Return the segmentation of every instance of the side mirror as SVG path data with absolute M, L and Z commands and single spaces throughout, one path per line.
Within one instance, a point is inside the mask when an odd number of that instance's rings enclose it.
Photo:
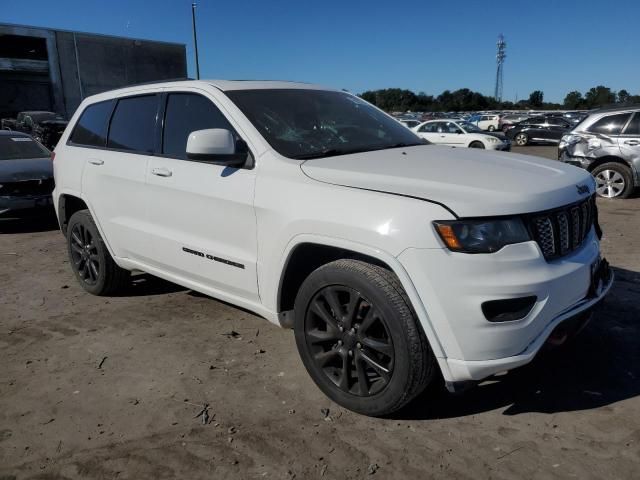
M 192 160 L 208 162 L 233 167 L 242 167 L 245 163 L 248 151 L 248 148 L 245 142 L 241 140 L 236 141 L 232 132 L 226 129 L 205 129 L 191 132 L 188 137 L 186 149 L 187 157 Z

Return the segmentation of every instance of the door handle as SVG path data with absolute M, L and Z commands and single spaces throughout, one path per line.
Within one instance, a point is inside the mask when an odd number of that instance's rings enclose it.
M 636 140 L 628 140 L 623 143 L 630 146 L 635 146 L 640 145 L 640 141 Z
M 153 168 L 151 172 L 154 175 L 162 177 L 171 177 L 173 172 L 165 168 Z
M 104 161 L 100 159 L 90 159 L 88 160 L 90 164 L 99 166 L 104 164 Z

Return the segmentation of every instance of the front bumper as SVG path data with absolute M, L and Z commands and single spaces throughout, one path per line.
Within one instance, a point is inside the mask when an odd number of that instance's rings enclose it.
M 47 194 L 45 195 L 6 196 L 0 196 L 0 217 L 7 217 L 14 213 L 17 213 L 23 211 L 51 207 L 53 203 L 51 194 Z
M 511 149 L 511 142 L 509 141 L 504 141 L 497 143 L 493 144 L 489 144 L 489 148 L 487 148 L 491 150 L 504 151 L 510 151 Z
M 565 257 L 546 262 L 535 241 L 510 245 L 495 253 L 474 255 L 455 253 L 442 249 L 407 249 L 398 257 L 410 276 L 424 306 L 443 355 L 439 361 L 446 382 L 477 381 L 499 372 L 515 368 L 530 362 L 555 328 L 561 323 L 590 309 L 605 296 L 611 285 L 611 279 L 597 297 L 589 298 L 591 283 L 591 268 L 600 256 L 598 238 L 592 230 L 580 248 Z M 488 301 L 535 296 L 536 302 L 526 316 L 519 320 L 500 322 L 489 322 L 481 310 L 481 304 Z
M 559 146 L 558 155 L 558 160 L 565 163 L 585 169 L 588 169 L 589 167 L 595 160 L 594 158 L 589 158 L 582 156 L 571 156 L 565 148 Z

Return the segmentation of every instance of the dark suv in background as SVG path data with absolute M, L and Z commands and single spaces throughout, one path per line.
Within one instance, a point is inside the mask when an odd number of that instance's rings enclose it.
M 636 187 L 640 186 L 640 106 L 594 111 L 570 132 L 562 137 L 559 147 L 559 160 L 584 168 L 592 173 L 597 183 L 596 192 L 599 196 L 607 198 L 625 198 L 630 196 Z
M 507 137 L 511 139 L 517 146 L 524 146 L 531 143 L 559 143 L 563 135 L 570 130 L 571 126 L 569 122 L 561 117 L 543 116 L 536 116 L 527 119 L 517 124 L 506 132 Z

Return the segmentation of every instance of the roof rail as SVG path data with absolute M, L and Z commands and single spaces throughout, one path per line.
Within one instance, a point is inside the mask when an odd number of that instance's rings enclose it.
M 193 78 L 187 77 L 179 77 L 177 78 L 173 78 L 157 80 L 153 80 L 151 81 L 132 84 L 125 85 L 118 88 L 125 88 L 137 86 L 151 85 L 161 83 L 181 81 L 185 81 L 194 80 Z

